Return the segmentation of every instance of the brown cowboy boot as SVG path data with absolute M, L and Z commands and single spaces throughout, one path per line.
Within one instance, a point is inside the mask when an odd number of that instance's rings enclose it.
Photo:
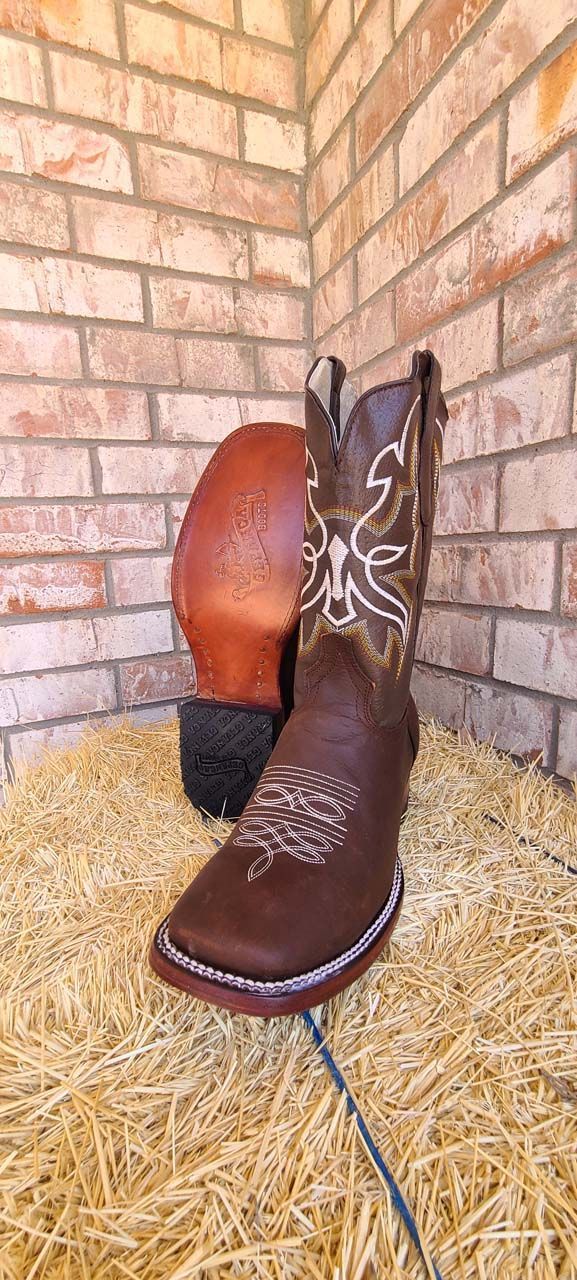
M 277 423 L 250 424 L 230 434 L 215 452 L 189 503 L 177 542 L 172 571 L 172 597 L 177 617 L 193 654 L 198 695 L 183 702 L 180 712 L 181 771 L 185 792 L 194 805 L 215 817 L 238 818 L 252 793 L 292 703 L 292 690 L 301 580 L 301 549 L 305 487 L 305 432 L 299 427 Z
M 225 844 L 205 866 L 158 930 L 152 948 L 153 968 L 170 982 L 204 999 L 232 1009 L 267 1016 L 299 1011 L 328 999 L 366 970 L 382 949 L 399 916 L 404 878 L 397 851 L 400 820 L 408 801 L 409 774 L 418 749 L 418 720 L 409 685 L 428 567 L 446 411 L 440 392 L 440 367 L 430 352 L 417 352 L 409 378 L 369 389 L 354 403 L 347 420 L 339 406 L 345 399 L 344 366 L 337 360 L 320 359 L 312 369 L 307 382 L 307 503 L 300 641 L 295 684 L 295 707 L 249 804 Z

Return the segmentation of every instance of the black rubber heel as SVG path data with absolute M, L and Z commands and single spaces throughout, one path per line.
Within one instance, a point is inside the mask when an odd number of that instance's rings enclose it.
M 247 804 L 269 758 L 283 723 L 283 714 L 193 698 L 182 703 L 180 711 L 180 751 L 182 779 L 185 793 L 194 806 L 212 816 L 228 820 L 237 819 Z

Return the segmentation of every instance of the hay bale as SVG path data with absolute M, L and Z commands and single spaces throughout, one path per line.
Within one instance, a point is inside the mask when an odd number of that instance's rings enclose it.
M 0 1059 L 2 1110 L 0 1274 L 10 1279 L 249 1277 L 413 1280 L 426 1274 L 300 1016 L 268 1022 L 219 1013 L 165 986 L 147 969 L 146 952 L 152 929 L 228 829 L 222 824 L 205 825 L 184 799 L 179 781 L 177 730 L 175 724 L 90 733 L 77 749 L 56 754 L 16 784 L 0 817 L 2 945 Z M 408 887 L 402 919 L 387 953 L 359 983 L 324 1008 L 323 1031 L 374 1136 L 401 1185 L 444 1280 L 557 1280 L 577 1277 L 577 982 L 576 878 L 518 837 L 577 861 L 576 804 L 535 770 L 522 771 L 486 746 L 472 746 L 433 724 L 426 727 L 401 842 Z

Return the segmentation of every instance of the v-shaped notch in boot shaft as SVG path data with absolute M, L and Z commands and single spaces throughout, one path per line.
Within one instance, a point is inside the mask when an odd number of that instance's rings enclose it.
M 444 422 L 439 424 L 443 430 L 448 414 L 444 400 L 440 394 L 441 372 L 438 362 L 432 352 L 416 350 L 413 356 L 411 371 L 408 377 L 376 385 L 358 396 L 354 387 L 347 377 L 345 362 L 334 356 L 320 356 L 313 363 L 305 381 L 306 401 L 315 403 L 327 427 L 335 462 L 339 462 L 339 456 L 344 447 L 357 411 L 369 397 L 396 387 L 409 385 L 419 379 L 424 401 L 424 421 L 427 417 L 427 409 L 440 404 Z M 425 431 L 427 424 L 425 420 L 423 426 Z

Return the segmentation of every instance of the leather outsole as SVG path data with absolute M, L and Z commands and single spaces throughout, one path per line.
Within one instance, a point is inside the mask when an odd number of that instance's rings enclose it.
M 214 454 L 190 500 L 177 541 L 172 570 L 172 595 L 175 611 L 194 658 L 199 699 L 277 713 L 282 707 L 281 662 L 299 618 L 305 479 L 305 437 L 302 428 L 284 423 L 247 424 L 227 437 Z
M 196 696 L 183 702 L 179 712 L 182 779 L 186 795 L 195 806 L 214 818 L 236 819 L 249 800 L 292 705 L 294 635 L 299 616 L 302 538 L 304 519 L 305 455 L 304 430 L 288 424 L 263 422 L 245 426 L 229 435 L 215 452 L 189 502 L 177 543 L 172 570 L 172 596 L 176 614 L 192 653 L 196 672 Z
M 322 1003 L 342 991 L 363 974 L 378 957 L 397 924 L 401 909 L 404 889 L 402 866 L 398 858 L 393 883 L 387 899 L 380 911 L 355 944 L 342 954 L 306 973 L 276 981 L 256 980 L 236 974 L 224 973 L 189 956 L 171 942 L 168 931 L 169 917 L 164 920 L 156 932 L 150 951 L 150 963 L 156 973 L 172 985 L 204 1001 L 232 1011 L 256 1016 L 273 1017 L 301 1012 Z

